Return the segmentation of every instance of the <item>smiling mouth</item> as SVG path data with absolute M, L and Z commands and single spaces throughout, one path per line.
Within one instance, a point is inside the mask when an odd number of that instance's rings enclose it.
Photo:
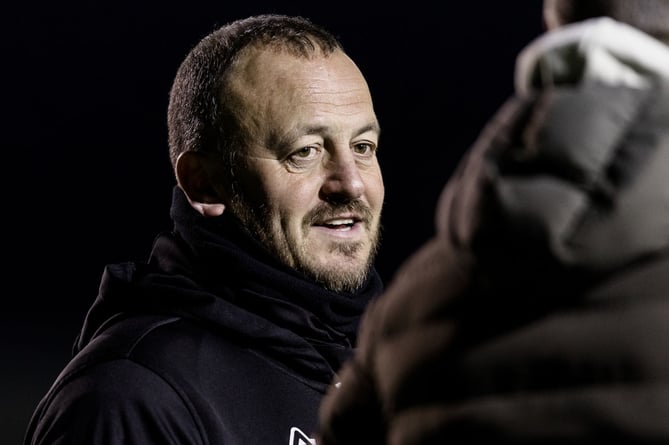
M 335 219 L 329 220 L 314 225 L 338 231 L 347 231 L 352 229 L 356 224 L 360 222 L 360 219 L 354 218 L 339 218 Z
M 319 228 L 327 231 L 334 235 L 339 234 L 344 237 L 349 237 L 356 233 L 367 230 L 373 218 L 372 213 L 368 206 L 359 200 L 356 200 L 351 202 L 337 205 L 325 203 L 316 207 L 309 213 L 305 219 L 306 224 L 314 228 Z

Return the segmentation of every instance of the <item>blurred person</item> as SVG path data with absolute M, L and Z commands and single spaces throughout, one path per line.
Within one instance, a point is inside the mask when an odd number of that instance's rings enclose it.
M 546 0 L 543 9 L 547 30 L 517 56 L 515 92 L 488 123 L 445 186 L 435 212 L 435 235 L 402 265 L 382 296 L 370 304 L 361 324 L 358 348 L 322 401 L 318 445 L 357 444 L 586 444 L 602 442 L 638 444 L 669 443 L 669 0 Z
M 366 304 L 381 292 L 382 284 L 373 264 L 379 240 L 384 187 L 376 155 L 380 132 L 369 88 L 359 69 L 332 34 L 303 17 L 258 15 L 228 23 L 202 39 L 189 53 L 178 70 L 170 94 L 168 113 L 169 153 L 176 179 L 170 213 L 175 229 L 157 236 L 148 261 L 111 264 L 104 269 L 98 296 L 89 311 L 75 346 L 73 357 L 36 408 L 25 436 L 25 445 L 68 444 L 305 444 L 313 442 L 319 403 L 334 375 L 355 345 L 359 319 Z

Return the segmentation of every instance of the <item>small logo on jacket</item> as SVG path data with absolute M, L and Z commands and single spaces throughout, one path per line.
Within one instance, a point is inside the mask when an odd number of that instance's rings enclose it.
M 290 431 L 290 436 L 289 445 L 316 445 L 316 440 L 309 437 L 302 431 L 296 427 L 292 427 Z

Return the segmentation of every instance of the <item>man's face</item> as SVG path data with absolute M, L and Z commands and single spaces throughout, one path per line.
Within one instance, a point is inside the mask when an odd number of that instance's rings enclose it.
M 379 129 L 367 84 L 355 64 L 342 52 L 309 60 L 271 51 L 252 49 L 236 64 L 231 87 L 238 115 L 249 136 L 241 164 L 236 173 L 241 195 L 226 204 L 259 239 L 286 264 L 299 270 L 336 291 L 357 289 L 365 279 L 378 245 L 381 210 L 384 198 L 384 186 L 376 154 L 379 136 Z

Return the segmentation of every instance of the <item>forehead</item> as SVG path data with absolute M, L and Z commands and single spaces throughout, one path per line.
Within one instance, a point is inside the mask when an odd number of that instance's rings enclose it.
M 338 50 L 328 55 L 317 52 L 308 58 L 297 56 L 288 52 L 269 48 L 252 47 L 245 50 L 232 67 L 228 79 L 228 101 L 231 97 L 238 101 L 235 112 L 241 117 L 262 119 L 267 123 L 280 118 L 289 118 L 291 114 L 303 118 L 307 115 L 316 118 L 320 115 L 327 116 L 350 116 L 373 113 L 371 96 L 366 81 L 355 63 L 342 51 Z
M 316 48 L 306 56 L 297 54 L 279 46 L 253 45 L 241 51 L 232 65 L 230 72 L 232 77 L 254 83 L 271 81 L 275 79 L 292 78 L 298 76 L 297 81 L 304 75 L 308 76 L 329 73 L 335 73 L 341 77 L 338 81 L 342 81 L 347 78 L 351 81 L 365 81 L 356 64 L 340 49 L 336 49 L 332 52 L 327 54 L 318 48 Z

